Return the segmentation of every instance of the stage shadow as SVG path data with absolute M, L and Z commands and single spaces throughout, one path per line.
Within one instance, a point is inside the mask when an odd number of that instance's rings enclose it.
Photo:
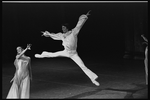
M 148 90 L 147 85 L 143 84 L 137 84 L 133 83 L 131 84 L 136 86 L 137 87 L 130 89 L 115 89 L 111 88 L 99 89 L 100 88 L 93 90 L 95 91 L 91 91 L 85 92 L 81 94 L 80 94 L 67 98 L 64 99 L 78 99 L 88 96 L 90 96 L 102 91 L 103 90 L 108 90 L 115 91 L 126 92 L 126 95 L 122 98 L 125 99 L 135 99 L 133 95 L 138 92 L 140 91 L 144 92 L 143 91 L 145 92 L 141 94 L 142 95 L 139 95 L 137 99 L 147 99 L 148 97 L 148 92 L 147 88 Z

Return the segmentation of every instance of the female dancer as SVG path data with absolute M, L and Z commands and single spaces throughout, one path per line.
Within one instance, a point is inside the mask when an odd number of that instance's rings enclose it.
M 16 66 L 16 71 L 14 76 L 13 79 L 9 82 L 11 82 L 13 81 L 12 85 L 7 96 L 7 98 L 29 98 L 30 94 L 30 79 L 32 79 L 31 67 L 30 64 L 31 60 L 30 57 L 24 55 L 26 54 L 24 54 L 27 50 L 31 50 L 30 47 L 32 45 L 28 44 L 26 49 L 22 49 L 21 47 L 17 47 L 17 53 L 16 58 L 14 62 L 15 68 Z

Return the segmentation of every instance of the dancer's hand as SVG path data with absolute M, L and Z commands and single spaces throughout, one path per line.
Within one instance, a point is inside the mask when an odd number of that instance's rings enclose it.
M 41 33 L 43 33 L 42 36 L 49 37 L 49 32 L 47 31 L 43 32 Z
M 31 45 L 32 44 L 28 44 L 27 47 L 28 50 L 31 50 L 31 47 L 30 49 Z
M 45 32 L 41 31 L 41 33 L 44 33 L 40 36 L 44 36 Z
M 15 74 L 14 76 L 10 82 L 10 83 L 15 80 L 17 79 Z
M 88 18 L 88 15 L 91 15 L 89 13 L 91 10 L 90 11 L 89 10 L 87 14 L 85 14 L 81 15 L 79 19 L 86 18 Z
M 89 12 L 92 10 L 88 11 L 88 13 L 87 12 L 86 16 L 90 15 Z

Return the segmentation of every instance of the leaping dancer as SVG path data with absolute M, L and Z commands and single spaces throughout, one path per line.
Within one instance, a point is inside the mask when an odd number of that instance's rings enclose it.
M 143 36 L 145 35 L 141 35 L 142 39 L 143 38 L 145 42 L 143 42 L 147 44 L 147 45 L 145 49 L 145 57 L 144 62 L 145 66 L 146 78 L 146 85 L 148 85 L 148 39 L 145 39 L 147 38 Z
M 77 50 L 76 52 L 77 46 L 77 36 L 84 23 L 85 23 L 88 18 L 89 13 L 90 11 L 85 15 L 86 14 L 84 14 L 80 16 L 77 24 L 75 28 L 71 30 L 70 30 L 66 27 L 68 26 L 62 25 L 62 29 L 63 33 L 60 32 L 58 33 L 57 34 L 48 32 L 49 31 L 41 32 L 44 34 L 41 36 L 50 37 L 55 40 L 62 40 L 62 45 L 64 46 L 64 50 L 56 52 L 51 52 L 43 51 L 42 54 L 35 54 L 36 59 L 37 58 L 41 58 L 48 57 L 46 58 L 55 57 L 60 57 L 60 56 L 64 57 L 68 57 L 72 59 L 84 72 L 91 80 L 96 86 L 97 86 L 101 85 L 95 80 L 99 77 L 96 74 L 86 67 L 82 60 L 81 59 L 78 55 Z

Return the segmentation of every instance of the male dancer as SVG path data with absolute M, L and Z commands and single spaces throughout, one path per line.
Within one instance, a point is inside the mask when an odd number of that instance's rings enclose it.
M 147 45 L 145 51 L 145 58 L 144 62 L 145 66 L 146 78 L 146 85 L 148 85 L 148 39 L 147 41 L 146 37 L 143 36 L 145 35 L 141 35 L 141 37 L 145 40 L 144 44 L 145 42 Z
M 64 46 L 64 50 L 63 51 L 53 52 L 55 53 L 43 51 L 42 54 L 35 54 L 36 59 L 37 58 L 52 57 L 60 57 L 58 56 L 68 57 L 72 59 L 84 72 L 91 80 L 96 86 L 97 86 L 101 85 L 95 80 L 99 77 L 98 76 L 86 67 L 81 59 L 78 55 L 77 50 L 76 52 L 77 46 L 77 36 L 81 28 L 88 18 L 89 12 L 86 15 L 84 14 L 79 17 L 79 20 L 75 28 L 69 31 L 67 27 L 64 25 L 62 25 L 62 29 L 63 33 L 60 32 L 56 34 L 52 33 L 47 32 L 49 31 L 41 32 L 44 34 L 41 36 L 50 37 L 55 40 L 62 40 L 62 45 Z

